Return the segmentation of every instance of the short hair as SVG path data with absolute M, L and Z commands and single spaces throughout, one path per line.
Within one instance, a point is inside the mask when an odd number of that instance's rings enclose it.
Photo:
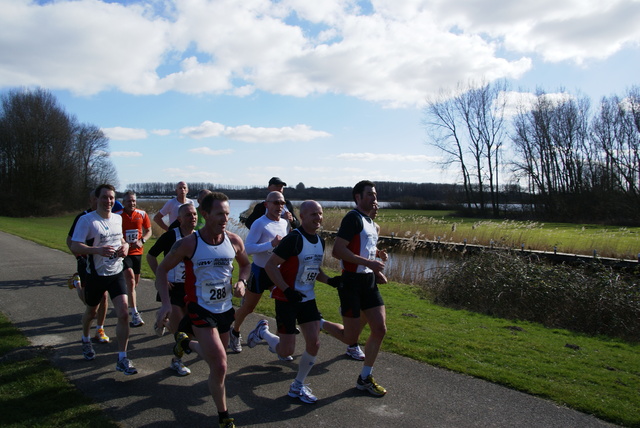
M 115 187 L 113 185 L 104 183 L 98 186 L 95 191 L 94 195 L 98 198 L 100 197 L 101 191 L 103 189 L 107 189 L 114 192 L 115 194 L 116 190 Z
M 135 191 L 131 190 L 127 190 L 123 195 L 123 199 L 128 196 L 135 196 L 137 195 Z
M 202 211 L 209 213 L 213 205 L 214 201 L 218 200 L 223 201 L 228 201 L 229 199 L 227 195 L 223 193 L 219 192 L 212 192 L 204 197 L 200 205 Z
M 184 214 L 184 212 L 186 209 L 187 208 L 195 205 L 188 203 L 187 203 L 180 205 L 180 206 L 178 210 L 178 215 L 180 216 Z M 195 210 L 195 207 L 194 208 Z
M 359 195 L 363 195 L 364 190 L 367 186 L 374 187 L 375 187 L 375 185 L 372 181 L 368 180 L 362 180 L 355 185 L 352 191 L 352 195 L 354 202 L 358 203 L 357 202 L 355 196 L 359 194 Z

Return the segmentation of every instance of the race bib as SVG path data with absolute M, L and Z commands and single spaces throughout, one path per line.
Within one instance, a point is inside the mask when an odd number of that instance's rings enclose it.
M 209 302 L 216 302 L 222 300 L 226 300 L 227 296 L 227 285 L 230 284 L 228 280 L 219 280 L 215 281 L 207 281 L 202 284 L 202 295 L 205 300 L 208 299 Z
M 175 266 L 172 271 L 173 277 L 171 281 L 171 282 L 182 283 L 186 282 L 186 268 L 184 262 L 180 262 Z
M 301 284 L 313 285 L 317 277 L 320 272 L 320 267 L 316 265 L 303 266 L 304 268 L 300 280 Z
M 137 242 L 138 238 L 138 229 L 134 229 L 132 230 L 126 230 L 125 233 L 125 238 L 127 243 L 133 243 Z

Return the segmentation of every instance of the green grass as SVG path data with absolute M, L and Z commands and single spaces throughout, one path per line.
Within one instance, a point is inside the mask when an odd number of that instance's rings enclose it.
M 12 326 L 4 315 L 0 314 L 0 395 L 2 407 L 0 414 L 0 426 L 5 427 L 118 427 L 115 423 L 108 420 L 100 408 L 83 395 L 64 377 L 63 373 L 53 367 L 45 356 L 34 351 L 31 358 L 14 358 L 11 351 L 17 348 L 28 346 L 29 342 L 17 329 Z
M 412 237 L 416 236 L 420 239 L 438 240 L 442 242 L 461 243 L 465 240 L 470 244 L 489 245 L 493 241 L 495 246 L 519 249 L 523 243 L 526 249 L 552 252 L 556 248 L 558 252 L 573 254 L 592 255 L 595 249 L 599 256 L 635 260 L 640 252 L 640 227 L 626 227 L 599 225 L 559 223 L 544 223 L 528 221 L 493 220 L 456 217 L 452 211 L 431 211 L 384 209 L 379 212 L 376 222 L 381 226 L 381 235 L 389 236 L 393 233 L 397 237 Z M 324 223 L 326 230 L 336 230 L 346 210 L 327 209 Z
M 394 352 L 429 364 L 481 378 L 522 391 L 540 396 L 621 425 L 640 426 L 640 345 L 604 337 L 593 337 L 558 329 L 548 329 L 537 324 L 504 320 L 470 312 L 440 307 L 422 298 L 418 287 L 393 283 L 380 286 L 387 308 L 389 330 L 382 347 L 385 351 Z M 0 229 L 47 245 L 65 249 L 64 240 L 73 216 L 61 218 L 17 220 L 0 218 Z M 318 304 L 326 320 L 339 321 L 337 296 L 334 288 L 319 283 L 316 289 Z M 255 311 L 274 316 L 274 304 L 269 298 L 263 298 Z M 145 276 L 151 276 L 144 261 L 142 267 L 147 269 Z M 577 345 L 579 349 L 564 346 Z M 365 328 L 363 341 L 368 334 Z

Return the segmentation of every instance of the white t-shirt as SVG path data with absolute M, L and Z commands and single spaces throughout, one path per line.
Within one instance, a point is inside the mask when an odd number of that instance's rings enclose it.
M 170 225 L 178 218 L 178 214 L 179 208 L 183 204 L 179 202 L 176 198 L 172 198 L 164 204 L 164 206 L 160 209 L 160 213 L 164 217 L 168 215 L 169 216 L 169 220 L 167 224 Z M 187 198 L 185 204 L 190 204 L 195 206 L 193 207 L 197 207 L 196 201 L 191 199 Z
M 77 223 L 72 237 L 72 241 L 83 243 L 90 246 L 102 246 L 109 245 L 117 249 L 121 247 L 123 235 L 122 230 L 122 216 L 111 214 L 108 219 L 103 218 L 95 211 L 94 211 L 80 217 Z M 115 254 L 111 257 L 106 257 L 96 254 L 88 254 L 87 273 L 91 273 L 93 269 L 98 276 L 109 276 L 117 274 L 121 272 L 123 268 L 123 258 L 116 256 Z
M 245 247 L 247 254 L 253 255 L 253 262 L 259 267 L 264 268 L 273 251 L 273 247 L 271 241 L 279 234 L 283 239 L 286 235 L 288 230 L 288 222 L 282 218 L 276 221 L 271 220 L 264 214 L 252 224 L 249 232 L 245 240 Z

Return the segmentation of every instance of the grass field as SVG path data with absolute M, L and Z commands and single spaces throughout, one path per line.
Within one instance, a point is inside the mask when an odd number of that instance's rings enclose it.
M 640 345 L 604 337 L 591 337 L 560 329 L 548 329 L 536 324 L 499 319 L 466 311 L 443 308 L 421 298 L 418 287 L 392 282 L 380 287 L 387 307 L 389 331 L 383 345 L 384 350 L 397 353 L 430 364 L 496 382 L 518 390 L 548 398 L 556 402 L 615 423 L 628 426 L 640 426 Z M 0 218 L 0 229 L 46 245 L 65 250 L 64 240 L 73 216 L 55 218 L 35 219 L 14 219 Z M 320 283 L 317 288 L 317 300 L 325 318 L 334 321 L 339 321 L 337 309 L 339 305 L 335 290 Z M 263 298 L 256 311 L 273 317 L 273 302 Z M 150 275 L 147 265 L 143 262 L 145 276 Z

